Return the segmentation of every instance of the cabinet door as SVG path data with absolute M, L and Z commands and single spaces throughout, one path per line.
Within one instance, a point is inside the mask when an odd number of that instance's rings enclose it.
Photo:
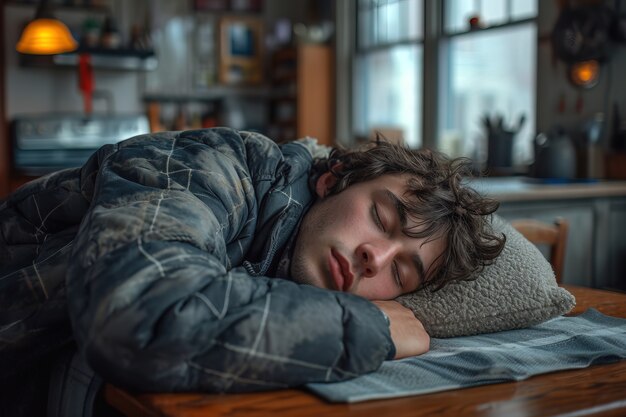
M 606 279 L 606 287 L 626 291 L 626 200 L 616 200 L 611 203 L 610 207 L 607 246 L 607 267 L 605 271 L 607 274 Z
M 569 202 L 549 203 L 534 203 L 521 202 L 517 203 L 503 203 L 497 213 L 508 221 L 523 218 L 533 219 L 549 223 L 553 222 L 556 217 L 562 217 L 569 221 L 569 229 L 565 259 L 563 282 L 569 284 L 593 287 L 595 282 L 593 274 L 594 254 L 594 213 L 592 204 L 575 202 L 570 204 Z M 548 249 L 544 247 L 539 247 L 540 251 L 549 259 Z
M 311 136 L 318 139 L 319 144 L 333 145 L 333 130 L 334 98 L 332 72 L 332 50 L 326 45 L 302 45 L 298 51 L 298 84 L 297 113 L 297 137 Z

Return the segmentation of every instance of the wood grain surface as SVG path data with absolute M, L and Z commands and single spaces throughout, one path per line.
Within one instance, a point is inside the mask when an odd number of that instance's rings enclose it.
M 386 416 L 400 417 L 429 416 L 457 417 L 462 416 L 494 416 L 514 417 L 539 416 L 580 417 L 584 416 L 621 417 L 626 416 L 626 360 L 617 363 L 594 366 L 582 369 L 557 372 L 536 376 L 524 381 L 504 383 L 395 399 L 370 401 L 353 404 L 331 404 L 304 390 L 293 389 L 249 394 L 132 394 L 111 385 L 105 385 L 104 395 L 107 402 L 128 417 L 201 417 L 216 416 L 225 417 L 248 416 L 253 417 L 322 416 L 326 417 L 343 416 L 375 417 Z M 581 313 L 591 306 L 606 314 L 626 318 L 626 294 L 564 285 L 578 300 L 572 315 Z

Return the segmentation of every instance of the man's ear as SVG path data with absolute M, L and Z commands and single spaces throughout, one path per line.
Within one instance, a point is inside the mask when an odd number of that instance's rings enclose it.
M 336 184 L 337 178 L 331 171 L 327 171 L 319 177 L 316 183 L 315 191 L 320 198 L 324 198 L 327 194 L 329 189 Z

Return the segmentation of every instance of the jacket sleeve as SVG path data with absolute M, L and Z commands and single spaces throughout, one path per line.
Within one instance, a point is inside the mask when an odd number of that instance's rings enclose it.
M 216 145 L 212 135 L 187 141 L 184 137 L 126 142 L 102 161 L 92 204 L 78 234 L 68 274 L 68 306 L 77 341 L 94 370 L 110 382 L 131 389 L 145 391 L 194 391 L 231 392 L 254 391 L 299 385 L 308 382 L 337 381 L 376 370 L 384 360 L 393 356 L 394 349 L 384 315 L 369 301 L 352 295 L 329 291 L 280 279 L 252 276 L 229 255 L 253 231 L 256 204 L 247 166 L 241 159 L 246 150 L 243 137 L 230 133 L 230 142 Z

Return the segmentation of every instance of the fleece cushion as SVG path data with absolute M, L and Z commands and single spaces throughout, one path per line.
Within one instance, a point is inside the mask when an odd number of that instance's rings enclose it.
M 507 239 L 504 249 L 495 262 L 476 273 L 473 280 L 452 282 L 436 292 L 427 288 L 416 292 L 398 297 L 397 301 L 406 307 L 412 309 L 417 318 L 422 322 L 431 337 L 441 338 L 462 336 L 485 333 L 528 327 L 569 312 L 575 304 L 575 299 L 568 291 L 557 286 L 554 274 L 549 263 L 538 249 L 518 232 L 507 222 L 498 216 L 493 216 L 492 223 L 494 231 L 504 233 Z

